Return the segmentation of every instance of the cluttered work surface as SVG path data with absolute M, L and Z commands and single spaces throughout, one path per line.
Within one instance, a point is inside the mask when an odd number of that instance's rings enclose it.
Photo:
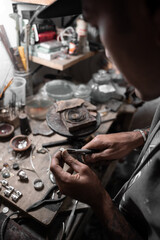
M 64 148 L 69 147 L 75 147 L 75 143 L 69 138 L 57 134 L 48 128 L 46 122 L 38 121 L 30 119 L 30 125 L 32 132 L 27 137 L 29 140 L 29 148 L 25 151 L 16 151 L 12 148 L 11 143 L 15 143 L 15 148 L 17 143 L 13 141 L 13 134 L 9 137 L 0 139 L 1 143 L 0 146 L 1 156 L 0 160 L 1 174 L 0 178 L 1 186 L 0 197 L 4 200 L 0 210 L 3 212 L 6 208 L 3 206 L 7 206 L 8 210 L 6 214 L 19 210 L 21 214 L 32 218 L 46 226 L 48 226 L 53 220 L 59 211 L 60 212 L 65 211 L 73 205 L 71 199 L 60 197 L 63 201 L 58 201 L 53 204 L 43 204 L 36 208 L 31 209 L 31 211 L 27 211 L 27 209 L 37 202 L 42 200 L 48 191 L 53 188 L 55 182 L 49 169 L 52 157 L 56 151 L 57 151 L 63 146 Z M 122 104 L 118 111 L 114 112 L 109 110 L 104 111 L 104 105 L 100 106 L 98 112 L 101 116 L 101 123 L 98 127 L 98 129 L 84 138 L 86 142 L 96 135 L 106 133 L 119 114 L 123 111 L 133 114 L 136 109 L 131 105 Z M 110 169 L 106 170 L 104 184 L 108 181 L 113 170 L 113 166 L 110 166 Z M 79 203 L 77 208 L 81 209 L 87 208 L 86 204 Z M 20 128 L 18 127 L 14 132 L 15 137 L 20 134 Z M 43 127 L 47 133 L 48 129 L 48 136 L 44 136 Z M 19 144 L 23 145 L 25 143 L 22 138 Z M 42 134 L 36 132 L 38 127 Z M 24 146 L 20 146 L 27 148 L 27 144 Z M 45 149 L 41 147 L 45 145 Z M 50 147 L 51 142 L 53 146 Z M 49 148 L 46 147 L 48 143 Z M 51 195 L 53 196 L 53 190 Z M 49 197 L 47 200 L 53 197 Z M 59 199 L 58 195 L 57 199 Z

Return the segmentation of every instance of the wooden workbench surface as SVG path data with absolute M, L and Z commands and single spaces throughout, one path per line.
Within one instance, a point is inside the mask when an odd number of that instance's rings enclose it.
M 48 153 L 43 154 L 37 153 L 37 149 L 42 148 L 42 143 L 48 142 L 48 138 L 41 136 L 34 136 L 30 133 L 29 138 L 32 142 L 32 146 L 37 146 L 33 153 L 33 158 L 31 154 L 31 148 L 24 154 L 19 153 L 15 155 L 15 152 L 11 149 L 8 141 L 0 143 L 0 159 L 1 157 L 0 165 L 2 169 L 4 162 L 9 164 L 10 177 L 6 179 L 9 185 L 13 186 L 15 189 L 20 191 L 23 195 L 18 201 L 17 203 L 14 203 L 10 196 L 9 198 L 4 196 L 4 192 L 5 188 L 3 186 L 0 192 L 0 196 L 7 201 L 9 201 L 12 206 L 16 207 L 26 213 L 26 209 L 31 205 L 39 200 L 41 200 L 45 194 L 52 185 L 52 184 L 49 178 L 49 173 L 47 170 L 49 167 L 50 162 Z M 38 210 L 34 211 L 28 214 L 42 223 L 46 225 L 50 224 L 56 213 L 48 208 L 43 207 Z M 13 163 L 18 163 L 21 169 L 25 171 L 28 177 L 29 181 L 25 182 L 20 181 L 16 171 L 12 169 Z M 44 184 L 44 189 L 40 191 L 36 191 L 33 184 L 36 178 L 41 178 Z M 55 141 L 64 139 L 64 138 L 56 134 L 49 138 L 49 141 Z M 56 147 L 49 150 L 51 158 L 59 148 Z M 33 169 L 31 163 L 31 157 L 36 170 L 36 173 L 32 171 Z M 4 178 L 0 175 L 0 181 Z
M 30 213 L 26 213 L 26 209 L 31 205 L 39 200 L 41 200 L 47 191 L 52 185 L 52 184 L 49 178 L 49 174 L 46 172 L 49 167 L 49 157 L 48 153 L 43 154 L 37 153 L 37 149 L 41 148 L 43 143 L 50 142 L 67 139 L 57 134 L 48 137 L 39 135 L 34 136 L 30 133 L 29 137 L 32 142 L 32 144 L 36 146 L 36 148 L 33 153 L 33 158 L 32 158 L 36 171 L 44 183 L 44 189 L 41 191 L 35 191 L 33 184 L 34 180 L 38 178 L 35 172 L 29 171 L 24 168 L 32 169 L 30 159 L 31 155 L 30 154 L 26 157 L 14 154 L 14 151 L 10 148 L 9 141 L 2 141 L 0 138 L 0 165 L 1 169 L 4 163 L 8 163 L 10 168 L 11 177 L 6 179 L 10 185 L 14 187 L 15 189 L 20 191 L 23 195 L 21 199 L 16 203 L 12 202 L 11 197 L 8 198 L 4 196 L 4 192 L 5 188 L 3 186 L 0 192 L 1 199 L 2 197 L 5 204 L 6 200 L 6 205 L 11 207 L 9 209 L 20 209 L 22 212 L 35 219 L 39 222 L 46 226 L 50 224 L 56 215 L 57 212 L 51 207 L 43 207 L 37 210 Z M 106 133 L 109 129 L 117 117 L 119 112 L 103 112 L 102 123 L 98 129 L 93 135 L 102 134 Z M 19 179 L 16 171 L 12 169 L 13 162 L 19 162 L 20 168 L 25 170 L 29 179 L 29 183 L 23 183 L 17 179 Z M 114 166 L 110 165 L 111 169 L 108 169 L 105 175 L 105 179 L 103 181 L 104 186 L 108 181 L 112 172 L 114 171 Z M 54 147 L 49 149 L 50 156 L 53 156 L 54 154 L 60 147 Z M 133 111 L 132 106 L 126 109 L 122 105 L 122 111 Z M 18 135 L 18 130 L 16 130 L 15 135 Z M 0 175 L 0 180 L 2 179 L 2 175 Z M 63 203 L 62 209 L 65 208 Z M 0 210 L 2 210 L 1 207 L 0 205 Z

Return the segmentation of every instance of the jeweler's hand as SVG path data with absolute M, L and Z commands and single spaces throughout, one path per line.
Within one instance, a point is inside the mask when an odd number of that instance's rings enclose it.
M 134 149 L 144 144 L 144 141 L 142 136 L 140 132 L 136 132 L 132 131 L 133 132 L 126 132 L 110 134 L 98 135 L 92 140 L 84 146 L 83 145 L 83 149 L 95 149 L 100 151 L 97 153 L 89 154 L 84 157 L 85 162 L 88 163 L 92 163 L 100 161 L 113 160 L 121 159 L 122 158 L 128 154 Z
M 74 158 L 65 150 L 63 153 L 59 152 L 53 157 L 51 165 L 51 171 L 52 171 L 54 175 L 59 188 L 62 193 L 80 201 L 88 204 L 92 206 L 96 206 L 103 196 L 106 198 L 106 192 L 95 173 L 86 165 L 80 162 Z M 64 171 L 63 167 L 63 163 L 65 163 L 71 167 L 69 168 L 74 170 L 75 174 L 72 174 L 69 172 Z

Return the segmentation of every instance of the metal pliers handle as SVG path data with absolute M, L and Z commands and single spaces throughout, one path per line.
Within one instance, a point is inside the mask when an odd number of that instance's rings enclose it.
M 56 203 L 54 204 L 62 202 L 66 197 L 65 195 L 61 195 L 58 199 L 54 199 L 54 198 L 47 199 L 51 194 L 52 193 L 57 189 L 58 191 L 58 187 L 57 184 L 54 184 L 47 192 L 44 197 L 40 200 L 36 202 L 25 210 L 28 212 L 31 211 L 38 209 L 38 208 L 43 206 L 43 205 L 47 204 Z

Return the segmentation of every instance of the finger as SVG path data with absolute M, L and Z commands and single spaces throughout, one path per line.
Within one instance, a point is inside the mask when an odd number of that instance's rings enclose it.
M 53 156 L 58 160 L 58 163 L 63 169 L 64 163 L 61 151 L 59 151 Z
M 102 149 L 103 145 L 104 144 L 100 144 L 100 142 L 95 136 L 95 138 L 82 147 L 82 149 Z
M 111 151 L 111 149 L 107 149 L 103 151 L 98 153 L 94 153 L 90 155 L 85 155 L 85 159 L 84 159 L 86 163 L 94 163 L 100 161 L 104 161 L 111 160 L 113 159 Z
M 70 178 L 71 176 L 72 175 L 68 172 L 65 172 L 62 167 L 61 167 L 59 163 L 59 158 L 58 160 L 57 155 L 56 153 L 52 159 L 51 165 L 50 169 L 51 171 L 54 175 L 56 179 L 56 180 L 61 181 L 65 181 L 65 180 Z
M 64 160 L 74 171 L 78 172 L 82 169 L 81 168 L 84 164 L 80 162 L 74 158 L 65 150 L 62 154 Z
M 82 149 L 96 149 L 97 147 L 97 143 L 96 145 L 94 140 L 91 141 L 82 147 Z

